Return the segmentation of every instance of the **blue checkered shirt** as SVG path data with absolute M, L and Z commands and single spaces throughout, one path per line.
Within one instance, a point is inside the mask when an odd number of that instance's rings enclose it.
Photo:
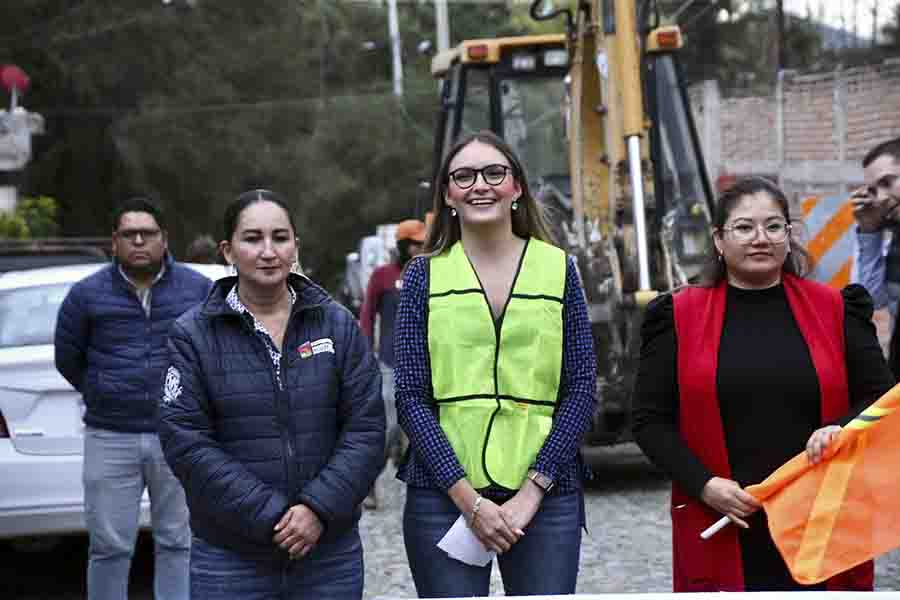
M 428 272 L 426 258 L 420 257 L 410 262 L 405 272 L 395 328 L 396 400 L 399 422 L 410 439 L 410 449 L 397 477 L 412 486 L 447 490 L 466 475 L 439 423 L 434 409 L 427 341 Z M 582 437 L 590 426 L 595 405 L 596 361 L 584 294 L 574 262 L 570 257 L 567 263 L 563 316 L 564 328 L 563 368 L 560 401 L 556 409 L 551 430 L 532 467 L 556 483 L 550 494 L 567 494 L 580 489 L 582 478 L 586 474 L 579 452 Z M 503 495 L 487 489 L 487 495 Z

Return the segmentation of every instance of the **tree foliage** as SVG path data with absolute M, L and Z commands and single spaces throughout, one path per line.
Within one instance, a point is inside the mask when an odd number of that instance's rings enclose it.
M 53 198 L 41 196 L 39 197 L 23 197 L 19 201 L 14 212 L 10 213 L 4 212 L 0 213 L 0 238 L 15 239 L 42 238 L 53 237 L 59 233 L 59 225 L 57 221 L 57 203 Z
M 26 173 L 25 192 L 58 197 L 63 235 L 103 235 L 110 231 L 109 215 L 117 201 L 136 192 L 155 195 L 169 215 L 170 242 L 177 255 L 198 232 L 219 231 L 224 206 L 247 186 L 275 188 L 288 198 L 297 218 L 304 266 L 329 284 L 356 242 L 378 224 L 415 216 L 417 183 L 429 177 L 437 88 L 429 73 L 429 58 L 415 51 L 419 40 L 435 37 L 432 4 L 400 3 L 406 93 L 401 99 L 391 94 L 391 67 L 386 8 L 377 2 L 199 0 L 192 11 L 183 4 L 139 0 L 17 0 L 0 21 L 0 63 L 16 63 L 32 76 L 33 85 L 24 105 L 46 116 L 48 133 L 35 139 L 35 156 Z M 503 4 L 451 3 L 453 41 L 518 30 L 510 20 L 512 8 Z

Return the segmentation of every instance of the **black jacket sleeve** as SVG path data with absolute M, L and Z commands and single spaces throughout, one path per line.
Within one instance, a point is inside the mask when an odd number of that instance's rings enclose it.
M 656 299 L 648 305 L 642 327 L 642 342 L 639 367 L 636 379 L 634 395 L 634 434 L 637 442 L 647 457 L 677 483 L 687 494 L 699 499 L 701 492 L 712 475 L 683 440 L 678 429 L 679 409 L 679 393 L 677 373 L 677 342 L 674 324 L 673 300 L 670 294 Z
M 341 334 L 334 343 L 339 352 L 340 392 L 338 407 L 339 434 L 335 449 L 326 466 L 300 492 L 299 501 L 315 512 L 324 522 L 351 519 L 383 467 L 385 455 L 385 414 L 381 391 L 381 375 L 373 354 L 357 323 L 346 309 L 340 308 L 337 327 Z
M 845 311 L 845 350 L 849 392 L 850 412 L 840 422 L 843 426 L 873 402 L 877 400 L 894 385 L 894 377 L 889 369 L 876 335 L 875 328 L 872 322 L 873 306 L 872 298 L 863 286 L 854 283 L 842 289 Z
M 184 487 L 191 510 L 202 510 L 207 517 L 223 528 L 262 544 L 273 543 L 274 527 L 289 507 L 288 499 L 277 489 L 264 483 L 241 462 L 225 451 L 215 439 L 211 414 L 211 406 L 206 391 L 199 353 L 194 342 L 177 320 L 171 329 L 168 344 L 169 367 L 163 386 L 163 396 L 159 412 L 159 432 L 161 445 L 168 463 Z

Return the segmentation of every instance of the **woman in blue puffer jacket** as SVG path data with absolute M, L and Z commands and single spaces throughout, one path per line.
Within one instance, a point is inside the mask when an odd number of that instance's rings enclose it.
M 240 195 L 225 211 L 225 236 L 219 247 L 238 275 L 217 281 L 206 302 L 177 319 L 170 334 L 169 357 L 160 410 L 160 437 L 166 458 L 186 492 L 194 535 L 191 553 L 191 597 L 205 600 L 281 598 L 352 599 L 363 596 L 363 558 L 358 530 L 359 506 L 382 467 L 385 427 L 379 368 L 352 315 L 305 277 L 292 271 L 297 252 L 295 224 L 283 200 L 271 191 L 257 189 Z

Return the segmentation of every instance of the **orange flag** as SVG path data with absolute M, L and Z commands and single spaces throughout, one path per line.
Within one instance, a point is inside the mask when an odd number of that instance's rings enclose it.
M 761 483 L 747 488 L 764 506 L 772 536 L 795 580 L 803 584 L 814 584 L 900 546 L 900 409 L 900 383 L 843 428 L 824 461 L 812 466 L 804 453 L 796 456 Z

